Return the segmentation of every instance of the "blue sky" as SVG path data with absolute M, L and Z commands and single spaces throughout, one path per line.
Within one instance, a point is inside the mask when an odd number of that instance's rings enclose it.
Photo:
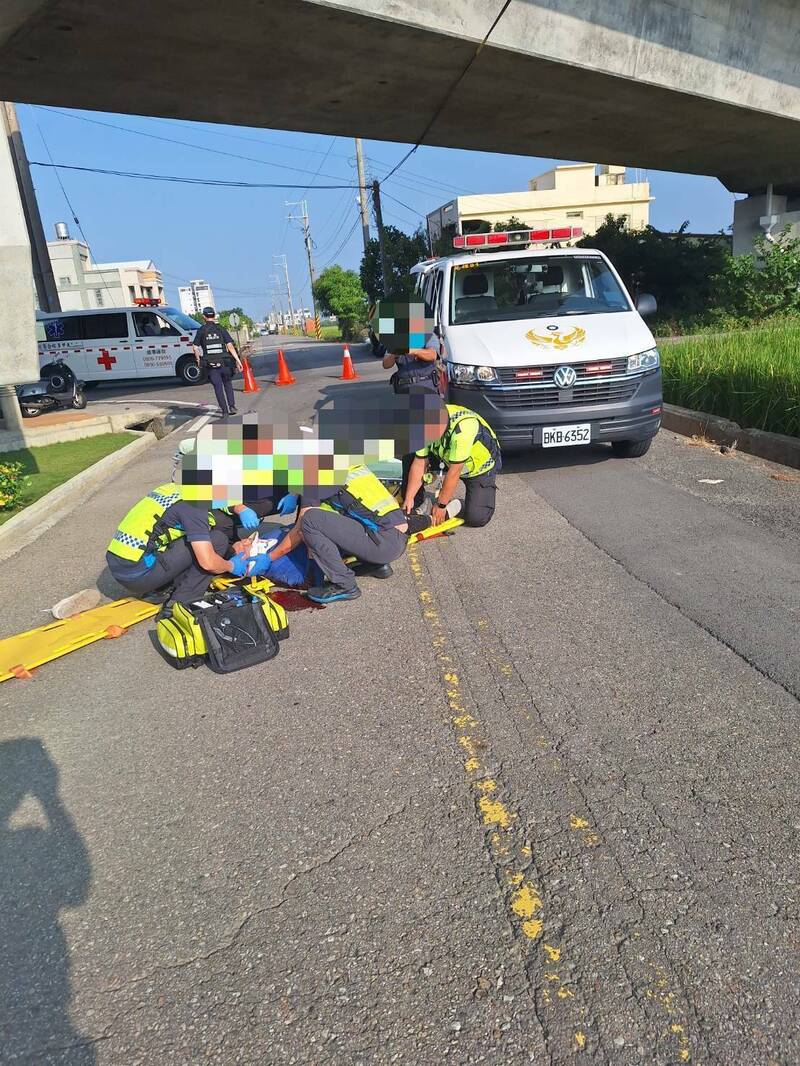
M 354 189 L 321 190 L 317 185 L 356 183 L 354 141 L 347 138 L 17 105 L 29 160 L 225 181 L 298 183 L 295 189 L 248 189 L 167 183 L 61 170 L 62 190 L 53 169 L 31 168 L 48 240 L 57 221 L 68 221 L 72 236 L 78 236 L 64 195 L 69 198 L 97 261 L 151 258 L 163 272 L 169 300 L 177 302 L 177 286 L 194 277 L 210 281 L 220 308 L 240 305 L 258 319 L 273 306 L 269 276 L 276 273 L 272 255 L 286 254 L 296 306 L 309 300 L 306 259 L 299 226 L 287 221 L 286 201 L 307 198 L 317 272 L 333 261 L 358 269 L 363 244 Z M 426 213 L 460 193 L 525 190 L 529 179 L 560 160 L 421 147 L 383 188 L 383 220 L 411 233 Z M 660 229 L 675 229 L 687 218 L 693 231 L 714 232 L 731 224 L 733 197 L 716 179 L 651 171 L 651 222 Z M 365 141 L 368 180 L 382 177 L 402 158 L 410 145 Z

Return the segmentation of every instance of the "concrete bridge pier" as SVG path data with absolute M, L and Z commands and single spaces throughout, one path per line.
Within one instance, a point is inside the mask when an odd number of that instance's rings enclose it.
M 733 253 L 736 255 L 752 253 L 755 238 L 760 234 L 766 233 L 776 237 L 788 229 L 792 236 L 800 237 L 800 194 L 784 195 L 774 193 L 770 185 L 762 193 L 750 193 L 746 198 L 736 201 L 734 205 L 733 240 Z

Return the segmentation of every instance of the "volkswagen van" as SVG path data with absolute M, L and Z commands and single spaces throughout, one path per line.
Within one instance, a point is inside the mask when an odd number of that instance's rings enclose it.
M 40 367 L 46 366 L 56 354 L 60 355 L 78 379 L 90 385 L 102 381 L 116 381 L 141 377 L 177 376 L 186 384 L 197 384 L 205 379 L 205 372 L 195 361 L 192 343 L 199 324 L 181 311 L 169 306 L 154 305 L 45 313 L 36 312 L 36 325 Z
M 456 254 L 414 266 L 417 293 L 432 307 L 440 350 L 448 380 L 448 401 L 474 409 L 490 423 L 504 448 L 559 448 L 609 442 L 618 456 L 633 457 L 644 455 L 661 424 L 662 388 L 659 351 L 643 317 L 656 311 L 654 297 L 641 293 L 634 302 L 612 264 L 601 251 L 586 248 L 535 246 L 536 230 L 456 236 Z

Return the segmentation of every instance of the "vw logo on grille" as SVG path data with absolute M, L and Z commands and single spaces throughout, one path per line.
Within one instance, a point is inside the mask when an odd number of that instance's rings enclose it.
M 562 389 L 571 388 L 575 383 L 577 379 L 577 375 L 575 370 L 572 366 L 562 365 L 555 370 L 553 379 L 555 384 Z

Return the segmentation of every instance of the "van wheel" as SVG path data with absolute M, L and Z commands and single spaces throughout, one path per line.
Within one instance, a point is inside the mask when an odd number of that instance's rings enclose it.
M 202 366 L 198 366 L 193 356 L 184 356 L 178 362 L 176 368 L 176 374 L 182 380 L 184 384 L 191 385 L 202 384 L 206 379 L 205 369 Z
M 653 437 L 642 440 L 634 441 L 612 441 L 612 447 L 613 453 L 617 456 L 623 458 L 636 458 L 644 456 L 651 447 Z

